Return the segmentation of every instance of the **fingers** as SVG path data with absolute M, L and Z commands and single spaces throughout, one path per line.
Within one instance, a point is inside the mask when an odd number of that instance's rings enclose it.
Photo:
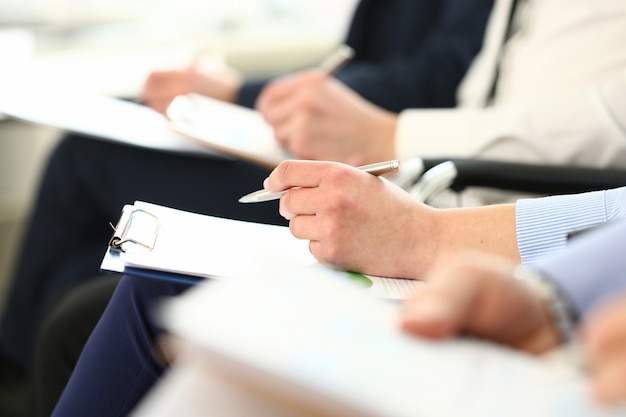
M 303 148 L 303 144 L 299 143 L 297 139 L 309 137 L 306 129 L 310 124 L 311 118 L 328 103 L 323 103 L 318 95 L 320 76 L 310 73 L 305 73 L 275 82 L 264 89 L 256 105 L 257 108 L 266 122 L 272 126 L 276 138 L 279 143 L 299 158 L 306 159 L 307 155 L 300 153 L 297 148 Z
M 148 106 L 160 113 L 165 114 L 168 107 L 174 97 L 181 94 L 185 94 L 191 91 L 190 81 L 193 76 L 194 70 L 192 69 L 178 70 L 154 71 L 148 77 L 144 85 L 141 101 Z
M 341 164 L 319 161 L 282 161 L 264 182 L 264 188 L 272 192 L 289 191 L 281 197 L 279 213 L 289 221 L 300 215 L 315 215 L 321 203 L 324 199 L 323 194 L 319 187 L 322 181 L 329 176 L 334 168 L 338 168 Z M 296 237 L 311 239 L 312 235 L 308 235 L 314 228 L 306 229 L 307 234 L 301 229 L 295 228 Z
M 321 161 L 283 161 L 273 170 L 268 179 L 267 185 L 270 192 L 277 192 L 294 187 L 315 187 L 319 186 L 324 177 L 328 174 L 329 170 L 338 165 L 337 163 Z
M 440 338 L 460 333 L 465 333 L 490 340 L 532 353 L 541 353 L 559 344 L 558 336 L 544 303 L 528 286 L 513 277 L 514 263 L 498 256 L 471 252 L 445 258 L 427 277 L 428 284 L 418 291 L 405 307 L 401 319 L 401 325 L 405 330 L 423 336 Z
M 312 215 L 298 215 L 290 220 L 289 225 L 290 232 L 298 239 L 304 239 L 312 241 L 318 241 L 322 238 L 322 233 L 320 230 L 316 216 Z
M 286 95 L 280 99 L 270 100 L 262 109 L 258 109 L 265 121 L 271 125 L 275 130 L 286 124 L 294 114 L 294 112 L 300 110 L 300 105 L 301 95 L 297 93 Z
M 256 109 L 260 111 L 263 115 L 270 108 L 278 102 L 283 100 L 300 90 L 307 84 L 316 82 L 324 77 L 315 71 L 308 71 L 280 78 L 279 78 L 268 84 L 262 91 L 255 105 Z
M 626 404 L 626 362 L 623 358 L 625 350 L 618 355 L 614 352 L 606 356 L 602 362 L 593 367 L 592 374 L 592 389 L 593 397 L 601 404 L 611 405 Z
M 167 98 L 156 98 L 146 98 L 141 101 L 144 105 L 149 107 L 161 114 L 166 115 L 169 106 L 173 99 Z
M 295 188 L 289 190 L 281 199 L 279 210 L 280 215 L 290 221 L 299 215 L 315 215 L 319 204 L 317 189 L 305 188 Z
M 463 331 L 464 317 L 471 313 L 471 306 L 481 288 L 481 281 L 465 279 L 456 280 L 450 275 L 442 275 L 440 279 L 432 280 L 422 288 L 410 299 L 405 302 L 401 311 L 400 324 L 405 331 L 418 335 L 438 339 L 448 337 Z
M 593 395 L 600 403 L 607 404 L 626 403 L 626 297 L 620 297 L 606 304 L 591 315 L 585 324 L 583 334 L 583 339 L 592 375 L 592 383 Z
M 307 146 L 310 142 L 311 135 L 310 126 L 312 121 L 308 115 L 299 112 L 295 114 L 290 113 L 288 117 L 277 123 L 272 123 L 272 127 L 274 131 L 274 136 L 281 146 L 286 149 L 298 159 L 323 159 L 321 158 L 309 158 L 307 154 Z

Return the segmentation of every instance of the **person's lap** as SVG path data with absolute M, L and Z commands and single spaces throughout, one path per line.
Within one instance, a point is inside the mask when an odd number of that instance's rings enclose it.
M 52 416 L 90 415 L 97 410 L 99 415 L 127 415 L 161 375 L 165 367 L 158 355 L 154 342 L 162 331 L 153 321 L 151 314 L 155 304 L 164 297 L 178 295 L 194 284 L 196 280 L 174 280 L 128 276 L 122 277 L 105 311 L 90 337 L 61 398 Z M 83 373 L 81 369 L 90 369 Z
M 63 140 L 51 157 L 41 184 L 24 242 L 1 325 L 0 351 L 13 361 L 27 367 L 44 314 L 59 298 L 73 287 L 98 274 L 101 260 L 112 232 L 110 224 L 117 221 L 124 205 L 139 200 L 151 202 L 184 210 L 237 219 L 276 224 L 287 224 L 278 214 L 276 201 L 260 205 L 242 205 L 237 200 L 241 195 L 259 188 L 270 171 L 246 162 L 180 155 L 131 147 L 109 142 L 71 135 Z
M 110 274 L 100 276 L 79 285 L 60 298 L 46 314 L 34 354 L 31 376 L 31 388 L 29 406 L 31 415 L 45 417 L 50 416 L 58 399 L 67 383 L 85 344 L 105 309 L 119 281 L 122 276 Z

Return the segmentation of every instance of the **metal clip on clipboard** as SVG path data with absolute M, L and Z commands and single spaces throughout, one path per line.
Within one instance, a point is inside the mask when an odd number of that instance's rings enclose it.
M 123 209 L 121 218 L 117 226 L 114 227 L 115 232 L 109 242 L 109 248 L 126 252 L 130 245 L 150 250 L 154 249 L 159 231 L 160 225 L 158 217 L 142 209 L 135 208 L 131 205 L 126 205 Z

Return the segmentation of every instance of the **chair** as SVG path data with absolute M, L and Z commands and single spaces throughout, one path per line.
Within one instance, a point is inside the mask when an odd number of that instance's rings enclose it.
M 449 189 L 459 193 L 469 187 L 480 187 L 544 195 L 555 194 L 571 194 L 626 186 L 626 169 L 609 169 L 530 164 L 465 158 L 446 158 L 418 159 L 407 162 L 413 174 L 413 182 L 404 179 L 404 183 L 400 185 L 420 201 L 427 202 L 443 190 Z M 419 163 L 422 169 L 418 172 Z

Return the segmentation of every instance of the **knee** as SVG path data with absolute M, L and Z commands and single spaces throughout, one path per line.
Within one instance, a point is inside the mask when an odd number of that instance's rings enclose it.
M 111 275 L 112 276 L 101 276 L 91 279 L 69 291 L 49 308 L 43 323 L 40 335 L 40 344 L 50 347 L 55 346 L 79 346 L 80 350 L 89 336 L 105 309 L 120 277 Z
M 192 281 L 187 282 L 175 280 L 155 278 L 143 277 L 131 275 L 125 275 L 121 279 L 114 293 L 111 303 L 121 304 L 126 306 L 130 306 L 135 311 L 140 311 L 149 314 L 157 302 L 166 297 L 178 295 L 193 285 Z

